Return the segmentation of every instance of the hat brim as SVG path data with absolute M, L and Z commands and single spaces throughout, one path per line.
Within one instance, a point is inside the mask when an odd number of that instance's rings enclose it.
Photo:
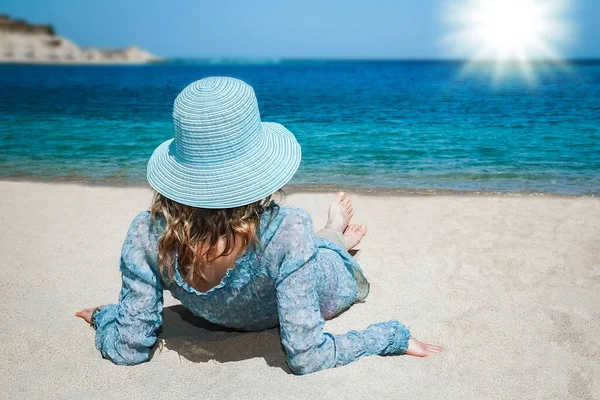
M 231 208 L 253 203 L 274 193 L 281 188 L 293 177 L 299 166 L 301 159 L 301 149 L 293 134 L 283 126 L 276 123 L 262 122 L 264 134 L 264 147 L 256 157 L 246 157 L 242 160 L 238 159 L 217 165 L 204 166 L 200 168 L 178 162 L 174 156 L 173 139 L 168 140 L 156 148 L 148 163 L 147 170 L 147 181 L 158 192 L 169 199 L 185 205 L 210 209 Z

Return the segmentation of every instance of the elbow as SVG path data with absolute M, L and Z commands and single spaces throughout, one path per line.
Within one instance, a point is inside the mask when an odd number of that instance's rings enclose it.
M 304 375 L 308 374 L 312 372 L 316 372 L 316 370 L 309 365 L 290 362 L 288 359 L 288 365 L 293 374 L 298 375 Z
M 112 334 L 101 337 L 97 337 L 96 346 L 103 358 L 108 360 L 117 365 L 124 366 L 129 366 L 139 364 L 148 361 L 150 358 L 150 348 L 138 343 L 134 345 L 132 343 L 124 342 L 118 339 L 115 332 L 111 332 Z
M 107 359 L 116 365 L 125 366 L 131 366 L 143 363 L 150 359 L 148 352 L 140 352 L 136 353 L 120 352 L 115 349 L 110 350 L 101 352 L 103 358 Z
M 148 361 L 150 359 L 146 358 L 130 359 L 120 358 L 122 359 L 113 359 L 109 360 L 111 361 L 115 364 L 121 366 L 131 366 L 143 363 Z
M 339 364 L 337 360 L 334 341 L 331 338 L 330 334 L 326 333 L 322 335 L 320 340 L 309 341 L 309 343 L 298 343 L 294 346 L 285 346 L 287 355 L 286 360 L 289 367 L 292 372 L 297 375 L 304 375 L 335 367 Z
M 287 363 L 291 371 L 296 375 L 304 375 L 318 371 L 324 369 L 324 368 L 320 363 L 316 363 L 312 357 L 306 357 L 306 353 L 302 354 L 299 354 L 291 357 L 287 357 Z

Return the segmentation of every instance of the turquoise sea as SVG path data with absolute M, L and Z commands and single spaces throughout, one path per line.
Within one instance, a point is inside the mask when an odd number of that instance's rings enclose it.
M 227 75 L 243 79 L 255 88 L 263 120 L 279 122 L 295 133 L 303 149 L 303 162 L 291 184 L 306 187 L 348 187 L 371 190 L 516 192 L 570 194 L 600 194 L 600 61 L 570 62 L 567 68 L 541 63 L 535 66 L 538 78 L 535 86 L 523 81 L 517 71 L 498 83 L 491 78 L 491 66 L 481 66 L 474 72 L 463 75 L 461 62 L 421 61 L 292 61 L 288 62 L 247 64 L 180 62 L 142 66 L 0 66 L 0 178 L 84 181 L 88 182 L 136 184 L 144 182 L 146 162 L 155 147 L 172 136 L 171 115 L 173 99 L 190 82 L 210 75 Z

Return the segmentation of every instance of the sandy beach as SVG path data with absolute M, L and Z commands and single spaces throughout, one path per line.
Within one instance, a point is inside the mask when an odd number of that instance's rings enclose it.
M 151 190 L 140 188 L 87 186 L 74 184 L 0 181 L 1 274 L 4 294 L 0 307 L 0 387 L 4 399 L 41 398 L 115 398 L 144 399 L 172 397 L 216 398 L 481 399 L 600 399 L 600 200 L 592 198 L 536 196 L 378 196 L 353 194 L 357 221 L 369 227 L 357 256 L 372 287 L 367 299 L 326 324 L 326 329 L 334 334 L 365 328 L 371 323 L 396 319 L 406 324 L 418 339 L 444 345 L 445 353 L 424 360 L 405 356 L 367 357 L 347 366 L 295 377 L 286 366 L 277 329 L 256 333 L 239 333 L 220 330 L 189 314 L 167 294 L 160 343 L 151 361 L 134 367 L 119 367 L 102 358 L 94 346 L 94 330 L 73 314 L 81 308 L 115 302 L 120 289 L 119 254 L 124 235 L 133 217 L 149 205 Z M 325 223 L 329 193 L 293 193 L 284 203 L 308 209 L 317 227 Z

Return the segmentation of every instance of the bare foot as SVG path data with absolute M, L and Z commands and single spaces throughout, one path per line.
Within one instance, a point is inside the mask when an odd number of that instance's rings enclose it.
M 354 212 L 351 201 L 344 192 L 338 192 L 329 207 L 328 220 L 325 227 L 334 229 L 340 232 L 344 232 L 354 214 Z
M 343 234 L 344 240 L 346 244 L 346 250 L 350 250 L 359 244 L 361 240 L 365 235 L 367 231 L 365 225 L 359 224 L 349 224 Z
M 406 355 L 409 355 L 419 357 L 425 357 L 442 352 L 444 349 L 440 346 L 429 344 L 424 343 L 412 337 L 409 340 L 409 345 L 407 350 Z

